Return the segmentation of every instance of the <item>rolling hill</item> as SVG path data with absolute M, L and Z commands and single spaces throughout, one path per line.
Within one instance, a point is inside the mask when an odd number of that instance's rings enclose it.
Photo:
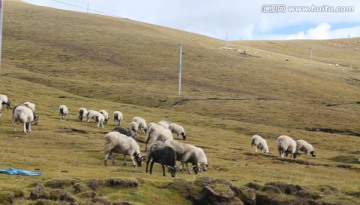
M 40 122 L 28 136 L 20 132 L 13 134 L 10 110 L 4 110 L 0 119 L 0 144 L 3 148 L 1 153 L 0 168 L 11 167 L 43 171 L 42 177 L 32 177 L 0 175 L 0 202 L 6 204 L 11 195 L 14 204 L 70 202 L 73 195 L 79 204 L 96 204 L 96 199 L 117 202 L 124 201 L 132 204 L 169 203 L 169 199 L 182 205 L 192 203 L 198 197 L 188 197 L 198 188 L 174 187 L 186 182 L 198 182 L 207 178 L 224 179 L 243 190 L 251 192 L 249 183 L 265 187 L 256 191 L 259 200 L 271 196 L 281 202 L 309 200 L 319 204 L 356 204 L 360 202 L 359 161 L 360 125 L 360 38 L 313 41 L 230 41 L 226 51 L 223 41 L 200 35 L 124 19 L 52 9 L 30 5 L 17 0 L 8 0 L 4 12 L 2 61 L 0 79 L 0 93 L 8 95 L 13 104 L 29 101 L 36 103 Z M 145 169 L 119 165 L 123 156 L 117 157 L 117 166 L 103 167 L 103 136 L 117 125 L 112 121 L 102 130 L 94 125 L 78 121 L 76 111 L 81 107 L 97 110 L 104 109 L 111 113 L 116 110 L 123 112 L 125 119 L 122 126 L 128 126 L 133 116 L 143 116 L 148 122 L 157 122 L 163 119 L 183 125 L 188 133 L 187 143 L 202 147 L 208 156 L 210 169 L 197 175 L 177 174 L 176 180 L 161 176 L 160 167 L 156 167 L 152 175 L 145 173 Z M 275 139 L 284 134 L 313 143 L 318 155 L 315 159 L 302 155 L 296 160 L 279 159 Z M 316 196 L 302 195 L 276 194 L 267 188 L 271 182 L 299 185 Z M 250 150 L 250 139 L 253 134 L 258 134 L 267 139 L 271 151 L 269 155 L 257 154 Z M 178 44 L 183 41 L 183 68 L 182 95 L 178 96 L 177 87 L 179 55 Z M 136 187 L 119 188 L 105 185 L 117 183 L 98 181 L 113 178 L 137 182 Z M 66 121 L 60 120 L 57 109 L 60 104 L 68 105 L 70 112 L 70 119 Z M 35 184 L 47 191 L 48 197 L 29 199 Z M 229 188 L 215 179 L 213 188 L 224 192 Z M 309 60 L 309 47 L 313 48 L 313 59 Z M 61 195 L 60 190 L 65 190 L 72 195 Z M 145 135 L 141 133 L 140 138 L 144 139 Z

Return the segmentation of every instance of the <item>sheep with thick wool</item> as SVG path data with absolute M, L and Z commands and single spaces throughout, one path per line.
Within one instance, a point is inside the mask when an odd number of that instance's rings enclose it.
M 88 112 L 86 108 L 82 107 L 80 108 L 79 108 L 78 112 L 79 116 L 78 116 L 80 121 L 82 122 L 86 117 Z
M 185 164 L 187 168 L 188 173 L 190 174 L 190 171 L 188 167 L 187 163 L 191 163 L 193 167 L 192 167 L 194 172 L 197 174 L 199 171 L 199 161 L 198 150 L 196 150 L 195 146 L 179 142 L 180 141 L 172 140 L 167 140 L 166 139 L 165 144 L 171 147 L 175 150 L 176 156 L 176 160 L 179 161 L 180 161 L 180 167 L 181 167 Z
M 285 135 L 282 135 L 278 137 L 277 142 L 278 149 L 279 153 L 279 156 L 282 157 L 283 157 L 285 153 L 285 155 L 288 156 L 289 152 L 291 155 L 291 157 L 295 159 L 297 155 L 296 148 L 297 144 L 295 140 L 290 137 Z
M 67 106 L 63 105 L 60 105 L 59 108 L 59 115 L 61 115 L 61 117 L 64 121 L 64 118 L 66 120 L 69 113 Z
M 269 149 L 267 143 L 267 141 L 265 139 L 258 135 L 254 135 L 252 138 L 251 145 L 251 147 L 255 146 L 255 151 L 257 152 L 258 150 L 256 149 L 261 149 L 259 150 L 265 153 L 269 153 Z
M 107 111 L 105 110 L 99 110 L 98 112 L 102 114 L 104 117 L 104 124 L 108 124 L 107 123 L 109 119 L 109 115 Z
M 157 124 L 167 129 L 169 129 L 169 125 L 170 123 L 168 121 L 162 120 L 157 123 Z
M 134 117 L 132 120 L 132 122 L 135 122 L 139 125 L 138 128 L 140 130 L 142 129 L 144 132 L 145 134 L 147 131 L 148 127 L 145 119 L 140 117 Z
M 10 109 L 10 105 L 11 103 L 7 95 L 0 94 L 0 104 L 1 104 L 0 106 L 2 105 L 6 105 L 7 109 Z M 1 114 L 1 108 L 3 107 L 0 107 L 0 114 Z
M 130 155 L 134 167 L 138 166 L 139 168 L 142 164 L 142 159 L 140 149 L 138 143 L 132 138 L 115 131 L 106 134 L 104 138 L 105 139 L 104 150 L 105 157 L 104 161 L 104 165 L 107 166 L 107 160 L 109 156 L 111 157 L 113 166 L 115 163 L 114 158 L 112 154 L 115 153 L 123 154 L 124 156 L 124 165 L 126 165 L 126 155 Z
M 314 150 L 312 145 L 304 140 L 297 140 L 296 152 L 299 153 L 299 151 L 302 151 L 309 155 L 313 156 L 311 157 L 316 157 L 316 152 Z
M 25 134 L 29 132 L 30 134 L 31 132 L 31 123 L 35 121 L 35 124 L 39 123 L 38 122 L 38 118 L 35 114 L 33 110 L 32 110 L 28 107 L 24 105 L 16 105 L 13 109 L 13 114 L 12 121 L 15 134 L 16 132 L 16 125 L 20 123 L 23 123 L 23 129 Z
M 169 126 L 169 130 L 173 133 L 177 134 L 178 139 L 180 138 L 180 134 L 183 138 L 183 141 L 184 139 L 185 141 L 186 137 L 185 131 L 183 127 L 175 123 L 170 123 Z
M 154 142 L 150 146 L 147 157 L 146 169 L 146 173 L 148 173 L 148 166 L 151 160 L 150 169 L 150 174 L 152 174 L 152 170 L 154 162 L 161 164 L 163 172 L 163 176 L 167 176 L 165 174 L 165 166 L 167 166 L 170 173 L 172 177 L 175 177 L 176 171 L 176 154 L 175 150 L 171 147 L 162 142 L 158 141 Z
M 145 151 L 147 151 L 147 146 L 149 142 L 160 141 L 164 142 L 167 140 L 173 140 L 173 137 L 170 130 L 166 129 L 159 125 L 155 123 L 152 123 L 149 129 L 148 129 L 146 142 L 145 143 Z
M 113 115 L 114 118 L 114 122 L 118 122 L 118 126 L 120 126 L 121 122 L 123 119 L 123 114 L 119 111 L 115 111 Z
M 29 102 L 24 102 L 23 104 L 30 108 L 31 110 L 35 112 L 36 111 L 36 107 L 35 103 Z
M 93 116 L 95 120 L 96 124 L 97 122 L 97 127 L 99 127 L 103 128 L 105 123 L 105 116 L 99 112 L 95 111 L 94 110 Z

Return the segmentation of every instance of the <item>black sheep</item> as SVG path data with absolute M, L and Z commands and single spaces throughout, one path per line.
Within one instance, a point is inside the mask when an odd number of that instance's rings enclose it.
M 116 127 L 111 131 L 115 131 L 125 135 L 129 137 L 131 137 L 135 139 L 136 135 L 136 132 L 128 128 L 118 127 L 120 126 Z
M 152 159 L 152 161 L 150 167 L 150 174 L 152 174 L 152 170 L 154 162 L 156 162 L 162 165 L 163 175 L 164 177 L 165 175 L 165 165 L 168 166 L 168 170 L 171 174 L 172 177 L 175 177 L 176 171 L 175 165 L 176 163 L 176 154 L 173 148 L 164 144 L 164 143 L 160 141 L 155 141 L 150 147 L 147 158 L 146 173 L 148 172 L 148 166 L 151 159 Z

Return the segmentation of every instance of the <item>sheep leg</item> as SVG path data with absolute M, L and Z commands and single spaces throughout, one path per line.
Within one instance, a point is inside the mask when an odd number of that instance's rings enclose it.
M 18 123 L 17 124 L 14 120 L 13 122 L 13 125 L 14 133 L 16 133 L 16 127 Z
M 162 163 L 161 166 L 162 164 L 163 176 L 167 176 L 165 174 L 165 167 Z
M 190 169 L 189 171 L 188 163 L 185 163 L 188 173 L 189 174 L 191 174 Z
M 24 124 L 23 128 L 25 135 L 27 132 L 26 125 L 25 121 Z
M 150 174 L 152 174 L 152 170 L 154 162 L 155 162 L 154 159 L 153 159 L 150 165 Z
M 126 154 L 124 154 L 124 166 L 126 166 L 127 165 L 126 160 Z
M 28 123 L 28 132 L 31 133 L 31 123 Z
M 104 165 L 107 166 L 107 160 L 108 158 L 111 153 L 112 152 L 105 152 L 105 154 Z
M 147 161 L 146 166 L 146 173 L 148 173 L 148 166 L 150 161 L 150 157 Z
M 133 163 L 133 166 L 136 167 L 136 164 L 134 155 L 130 155 Z

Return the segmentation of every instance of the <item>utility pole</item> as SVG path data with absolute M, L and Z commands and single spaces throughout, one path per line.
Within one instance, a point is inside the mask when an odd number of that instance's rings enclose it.
M 2 61 L 1 62 L 2 54 L 1 56 L 2 50 L 2 32 L 3 16 L 3 0 L 0 0 L 1 1 L 0 4 L 0 76 L 1 74 L 1 63 Z
M 178 47 L 180 52 L 180 56 L 179 67 L 179 80 L 178 85 L 179 83 L 178 88 L 178 94 L 180 97 L 181 93 L 181 80 L 182 76 L 181 78 L 182 66 L 182 42 L 181 42 Z

